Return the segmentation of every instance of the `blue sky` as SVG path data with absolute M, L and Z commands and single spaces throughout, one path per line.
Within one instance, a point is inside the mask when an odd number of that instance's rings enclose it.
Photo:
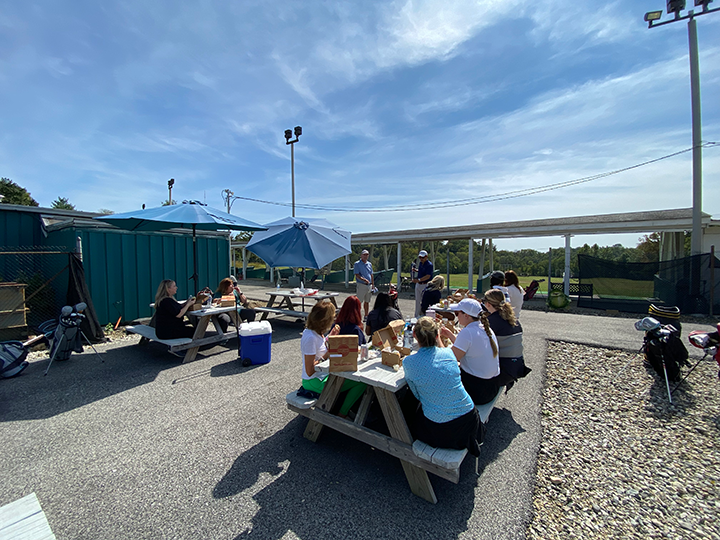
M 0 14 L 0 174 L 27 188 L 43 207 L 62 195 L 82 210 L 112 209 L 117 212 L 158 205 L 167 198 L 167 179 L 176 178 L 173 199 L 197 199 L 222 209 L 221 191 L 227 187 L 239 196 L 290 203 L 290 151 L 283 138 L 284 130 L 301 124 L 304 133 L 295 147 L 296 201 L 301 203 L 348 208 L 443 202 L 543 186 L 626 167 L 691 147 L 687 24 L 682 22 L 648 30 L 643 13 L 665 7 L 665 0 L 590 1 L 316 2 L 122 1 L 74 1 L 5 3 Z M 684 207 L 691 206 L 691 153 L 581 185 L 515 199 L 429 211 L 368 213 L 297 210 L 299 216 L 323 216 L 354 232 L 361 232 Z M 698 17 L 704 141 L 720 141 L 720 13 Z M 720 218 L 720 147 L 704 150 L 704 211 Z M 238 200 L 232 213 L 264 223 L 290 215 L 290 208 Z M 501 250 L 564 245 L 561 238 L 497 241 Z M 572 243 L 634 244 L 638 235 L 579 237 Z

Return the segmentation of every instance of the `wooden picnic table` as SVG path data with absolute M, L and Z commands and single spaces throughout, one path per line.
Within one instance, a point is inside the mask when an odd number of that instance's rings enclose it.
M 211 306 L 195 311 L 188 311 L 187 314 L 198 317 L 198 322 L 191 343 L 187 344 L 181 347 L 188 348 L 182 363 L 186 363 L 194 360 L 200 347 L 201 346 L 220 342 L 228 339 L 237 337 L 237 330 L 230 332 L 223 332 L 219 322 L 218 316 L 223 313 L 228 313 L 236 326 L 238 323 L 238 314 L 236 306 L 221 307 L 219 306 Z M 216 330 L 216 334 L 205 338 L 206 331 L 211 320 Z
M 228 313 L 236 326 L 240 323 L 238 310 L 243 306 L 233 306 L 221 307 L 217 305 L 206 306 L 199 310 L 185 312 L 188 315 L 193 315 L 197 317 L 198 321 L 192 338 L 162 339 L 158 338 L 154 328 L 146 325 L 138 325 L 125 327 L 127 332 L 133 333 L 143 336 L 139 343 L 143 345 L 150 341 L 157 341 L 168 345 L 173 353 L 186 351 L 182 364 L 194 360 L 201 346 L 220 342 L 237 337 L 237 330 L 223 333 L 218 317 L 221 313 Z M 217 334 L 205 337 L 207 327 L 212 320 Z M 150 307 L 154 308 L 155 304 L 151 302 Z
M 368 444 L 400 459 L 412 493 L 432 503 L 436 503 L 437 499 L 427 474 L 428 471 L 456 483 L 460 480 L 458 470 L 450 470 L 417 456 L 413 450 L 413 439 L 395 393 L 406 385 L 403 367 L 396 371 L 391 367 L 383 365 L 380 358 L 373 358 L 358 364 L 358 371 L 329 373 L 329 359 L 316 366 L 316 371 L 330 374 L 323 391 L 314 406 L 307 408 L 300 408 L 288 403 L 290 409 L 310 419 L 303 436 L 315 443 L 325 425 L 329 427 Z M 362 398 L 355 420 L 351 421 L 330 413 L 340 392 L 344 379 L 349 379 L 365 383 L 369 386 Z M 373 399 L 377 399 L 391 435 L 390 437 L 363 426 Z
M 266 320 L 270 314 L 274 314 L 302 318 L 307 318 L 308 312 L 305 311 L 305 299 L 312 299 L 317 302 L 322 300 L 329 299 L 337 309 L 338 308 L 335 298 L 340 294 L 336 292 L 323 292 L 319 291 L 312 294 L 303 294 L 295 292 L 292 290 L 282 290 L 278 289 L 267 292 L 269 299 L 266 307 L 260 307 L 255 310 L 262 313 L 261 320 Z M 301 298 L 301 309 L 297 310 L 298 305 L 294 304 L 293 299 Z

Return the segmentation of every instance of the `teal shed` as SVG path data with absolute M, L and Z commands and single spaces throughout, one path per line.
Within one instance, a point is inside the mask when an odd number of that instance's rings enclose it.
M 180 228 L 159 232 L 142 232 L 126 231 L 94 219 L 100 214 L 0 204 L 0 249 L 5 251 L 20 250 L 37 251 L 36 260 L 46 249 L 46 264 L 38 265 L 48 279 L 68 261 L 49 251 L 75 252 L 80 245 L 86 280 L 100 323 L 116 322 L 120 312 L 125 322 L 152 315 L 151 305 L 159 282 L 165 279 L 174 279 L 178 286 L 177 298 L 185 298 L 192 294 L 192 232 Z M 198 251 L 198 272 L 201 286 L 216 287 L 220 280 L 227 276 L 230 268 L 228 232 L 199 232 L 197 233 Z M 55 287 L 63 293 L 67 290 L 67 275 Z M 0 277 L 9 273 L 3 274 L 3 257 L 0 251 Z M 55 256 L 51 263 L 47 258 Z

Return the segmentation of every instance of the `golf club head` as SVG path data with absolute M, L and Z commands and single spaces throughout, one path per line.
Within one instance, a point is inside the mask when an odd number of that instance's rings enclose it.
M 80 302 L 74 306 L 74 310 L 79 313 L 81 313 L 87 308 L 87 304 L 83 302 Z
M 655 330 L 661 326 L 659 321 L 657 319 L 650 317 L 646 317 L 634 323 L 635 329 L 639 331 L 649 332 Z
M 64 306 L 61 310 L 61 315 L 62 317 L 66 317 L 70 315 L 73 311 L 73 308 L 70 306 Z

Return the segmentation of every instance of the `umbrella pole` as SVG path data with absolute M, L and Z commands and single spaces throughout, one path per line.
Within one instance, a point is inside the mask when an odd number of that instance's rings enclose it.
M 193 237 L 193 274 L 192 278 L 194 281 L 194 290 L 190 296 L 195 296 L 199 290 L 199 277 L 197 271 L 197 263 L 198 255 L 197 248 L 196 229 L 196 225 L 194 224 L 192 225 Z
M 241 346 L 239 330 L 239 327 L 241 323 L 240 315 L 240 311 L 238 298 L 237 291 L 233 290 L 233 295 L 235 299 L 235 322 L 237 339 L 238 355 L 238 360 L 242 361 Z

